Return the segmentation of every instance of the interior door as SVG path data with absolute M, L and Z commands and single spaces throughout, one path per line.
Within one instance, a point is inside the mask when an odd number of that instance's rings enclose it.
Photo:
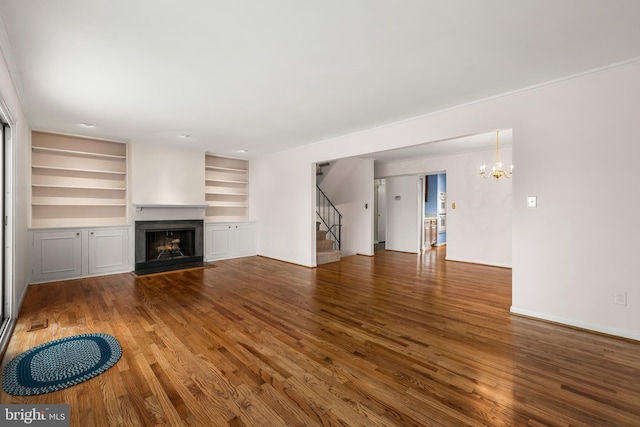
M 415 176 L 386 177 L 387 223 L 386 249 L 404 252 L 420 253 L 421 236 L 422 224 L 421 205 L 424 196 L 419 177 Z

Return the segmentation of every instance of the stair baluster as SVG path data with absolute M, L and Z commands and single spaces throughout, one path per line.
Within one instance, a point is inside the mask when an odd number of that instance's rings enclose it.
M 317 191 L 316 212 L 318 217 L 327 229 L 338 250 L 341 250 L 341 226 L 342 216 L 338 210 L 328 198 L 322 190 L 316 184 Z

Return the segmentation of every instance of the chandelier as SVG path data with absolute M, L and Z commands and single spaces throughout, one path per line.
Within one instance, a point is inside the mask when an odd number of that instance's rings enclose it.
M 513 173 L 513 165 L 511 165 L 509 171 L 503 170 L 503 165 L 499 158 L 499 131 L 496 131 L 496 157 L 494 166 L 492 168 L 491 172 L 487 173 L 485 163 L 480 168 L 480 175 L 485 179 L 490 176 L 496 179 L 496 180 L 502 177 L 511 178 Z

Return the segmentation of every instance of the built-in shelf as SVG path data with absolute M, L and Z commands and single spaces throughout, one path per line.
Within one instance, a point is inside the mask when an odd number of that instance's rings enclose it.
M 126 206 L 126 203 L 101 203 L 79 202 L 72 202 L 70 201 L 66 202 L 32 202 L 32 206 L 86 206 L 101 207 L 118 206 L 122 206 L 122 207 Z
M 212 191 L 207 190 L 207 194 L 227 195 L 228 196 L 248 196 L 248 193 L 244 192 L 234 192 L 226 191 L 222 190 Z
M 90 226 L 126 224 L 127 220 L 127 160 L 127 147 L 124 143 L 86 138 L 59 134 L 34 131 L 32 135 L 32 192 L 31 196 L 32 214 L 31 222 L 33 227 Z
M 90 173 L 107 174 L 126 175 L 126 171 L 114 171 L 108 170 L 90 169 L 84 168 L 66 167 L 62 167 L 43 165 L 32 165 L 32 169 L 43 169 L 64 171 L 81 172 Z
M 247 173 L 249 169 L 244 169 L 232 168 L 216 166 L 205 166 L 206 171 L 207 170 L 212 170 L 227 171 L 234 172 Z
M 231 221 L 242 221 L 248 219 L 249 197 L 249 161 L 212 155 L 205 155 L 205 198 L 207 205 L 205 212 L 206 220 L 210 222 Z
M 32 152 L 43 152 L 58 153 L 62 154 L 83 156 L 87 157 L 106 158 L 122 159 L 126 159 L 126 155 L 117 155 L 98 153 L 85 151 L 81 151 L 62 149 L 52 148 L 46 147 L 32 146 Z
M 247 184 L 250 183 L 246 180 L 239 180 L 219 179 L 206 179 L 206 182 L 211 182 L 228 183 L 243 184 Z
M 211 207 L 233 208 L 247 208 L 248 204 L 247 203 L 239 202 L 236 203 L 232 202 L 210 202 L 208 206 Z
M 43 184 L 32 184 L 32 188 L 55 188 L 72 189 L 95 190 L 123 191 L 126 191 L 126 188 L 122 187 L 105 187 L 91 186 L 69 185 L 65 185 Z

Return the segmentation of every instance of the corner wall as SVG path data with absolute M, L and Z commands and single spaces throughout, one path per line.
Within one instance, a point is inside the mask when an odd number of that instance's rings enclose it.
M 256 216 L 259 222 L 259 253 L 275 258 L 303 264 L 311 262 L 313 226 L 312 163 L 508 128 L 514 129 L 513 160 L 514 166 L 512 215 L 513 225 L 513 312 L 640 340 L 640 282 L 638 278 L 637 243 L 640 239 L 640 228 L 635 225 L 640 215 L 640 194 L 637 190 L 640 174 L 636 164 L 640 156 L 640 119 L 640 64 L 634 63 L 569 80 L 317 143 L 258 159 L 252 180 L 269 183 L 259 187 L 276 195 L 289 208 L 274 215 L 264 199 L 256 200 Z M 627 307 L 614 304 L 614 291 L 627 292 Z M 526 196 L 538 196 L 538 209 L 526 208 Z M 611 204 L 604 210 L 598 194 L 608 194 Z M 449 179 L 447 184 L 450 195 L 458 185 L 465 185 L 464 179 L 457 183 Z M 474 182 L 478 163 L 474 160 L 469 166 Z M 595 224 L 604 224 L 604 231 Z M 608 179 L 595 178 L 604 174 Z

